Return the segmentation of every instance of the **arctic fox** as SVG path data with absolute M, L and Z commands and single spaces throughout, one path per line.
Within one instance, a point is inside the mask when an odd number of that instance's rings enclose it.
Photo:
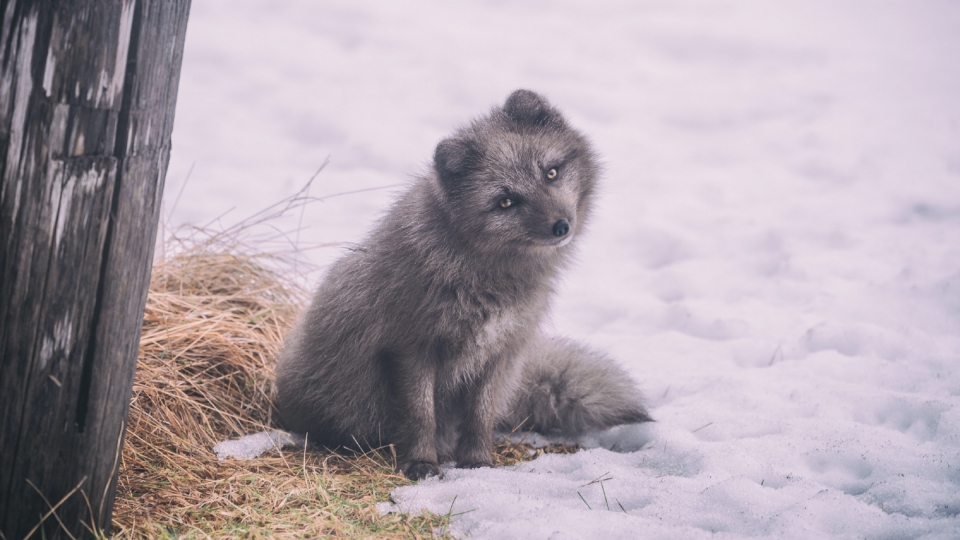
M 571 261 L 574 239 L 578 238 L 589 215 L 599 170 L 591 146 L 540 94 L 518 89 L 499 107 L 437 144 L 432 169 L 406 190 L 365 241 L 331 267 L 309 306 L 286 341 L 277 366 L 277 405 L 283 425 L 294 431 L 308 433 L 309 440 L 329 447 L 373 447 L 393 443 L 398 453 L 398 469 L 413 480 L 441 473 L 439 463 L 454 459 L 457 467 L 491 466 L 494 429 L 522 428 L 570 434 L 619 424 L 651 421 L 638 391 L 626 373 L 606 357 L 569 341 L 544 336 L 540 329 L 559 272 Z

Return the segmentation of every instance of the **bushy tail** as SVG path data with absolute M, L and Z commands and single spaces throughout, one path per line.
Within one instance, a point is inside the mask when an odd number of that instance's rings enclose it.
M 510 407 L 498 424 L 499 430 L 510 431 L 519 426 L 521 430 L 532 430 L 543 433 L 558 433 L 572 435 L 622 424 L 652 421 L 643 403 L 642 396 L 627 373 L 606 356 L 569 340 L 544 337 L 532 347 L 524 361 L 522 378 Z

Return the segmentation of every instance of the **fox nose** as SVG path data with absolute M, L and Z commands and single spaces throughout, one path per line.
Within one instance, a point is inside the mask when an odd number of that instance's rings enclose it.
M 553 226 L 552 230 L 554 235 L 558 237 L 564 236 L 568 233 L 570 228 L 569 224 L 566 220 L 562 219 L 556 222 Z

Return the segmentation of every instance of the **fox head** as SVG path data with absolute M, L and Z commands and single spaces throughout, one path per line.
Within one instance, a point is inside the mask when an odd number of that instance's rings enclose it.
M 589 213 L 598 173 L 595 154 L 586 138 L 569 126 L 563 116 L 541 96 L 529 90 L 517 90 L 510 95 L 505 103 L 438 144 L 434 157 L 434 168 L 451 226 L 464 235 L 476 235 L 487 245 L 524 249 L 531 247 L 554 249 L 567 245 L 582 229 Z

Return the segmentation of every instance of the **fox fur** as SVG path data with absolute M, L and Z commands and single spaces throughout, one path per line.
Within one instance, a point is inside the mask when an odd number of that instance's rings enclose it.
M 431 171 L 414 181 L 365 240 L 331 267 L 282 350 L 277 367 L 277 404 L 282 423 L 290 430 L 307 433 L 310 441 L 330 447 L 372 447 L 395 444 L 399 469 L 413 480 L 440 473 L 439 463 L 454 459 L 458 467 L 490 466 L 494 429 L 526 428 L 569 434 L 651 419 L 634 384 L 620 367 L 603 355 L 566 340 L 546 336 L 540 331 L 559 273 L 568 265 L 591 210 L 598 174 L 597 158 L 589 143 L 545 98 L 531 91 L 517 90 L 501 105 L 437 144 Z

